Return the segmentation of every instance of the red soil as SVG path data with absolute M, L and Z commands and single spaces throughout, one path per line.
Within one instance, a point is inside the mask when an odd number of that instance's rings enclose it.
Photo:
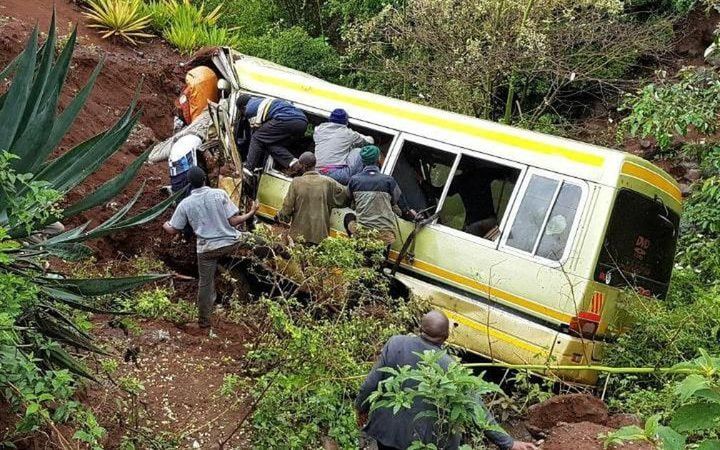
M 79 40 L 61 102 L 61 108 L 68 104 L 73 94 L 81 88 L 99 61 L 104 60 L 104 65 L 90 98 L 56 153 L 60 153 L 112 126 L 132 100 L 138 85 L 142 81 L 139 102 L 142 118 L 128 143 L 80 186 L 67 196 L 66 201 L 69 205 L 91 192 L 104 182 L 120 173 L 135 157 L 157 140 L 166 138 L 171 133 L 173 104 L 184 75 L 179 54 L 158 38 L 133 48 L 125 43 L 99 39 L 97 33 L 86 27 L 79 7 L 61 0 L 55 3 L 58 31 L 61 37 L 68 34 L 72 24 L 79 24 Z M 42 31 L 47 31 L 52 13 L 53 2 L 42 0 L 3 0 L 0 7 L 0 31 L 0 67 L 4 66 L 23 49 L 25 41 L 37 20 Z M 116 206 L 125 204 L 145 182 L 145 190 L 133 211 L 139 211 L 160 201 L 165 197 L 157 190 L 168 181 L 164 164 L 145 165 L 129 187 L 110 204 L 87 212 L 73 219 L 66 225 L 75 226 L 91 220 L 91 226 L 97 225 L 114 213 Z M 158 241 L 159 224 L 155 222 L 112 237 L 90 243 L 98 250 L 97 257 L 100 261 L 132 256 L 133 254 L 152 251 L 153 245 L 161 245 Z

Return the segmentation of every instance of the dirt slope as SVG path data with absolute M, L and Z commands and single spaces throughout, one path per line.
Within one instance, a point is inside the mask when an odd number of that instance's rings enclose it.
M 95 32 L 85 27 L 80 8 L 64 0 L 55 1 L 60 39 L 68 35 L 73 24 L 79 23 L 79 41 L 60 105 L 65 106 L 76 92 L 83 87 L 91 72 L 100 61 L 104 59 L 104 66 L 90 98 L 57 152 L 62 152 L 111 126 L 131 101 L 140 82 L 142 82 L 139 105 L 143 112 L 141 121 L 127 144 L 81 186 L 68 196 L 67 202 L 71 203 L 93 191 L 96 187 L 119 173 L 139 154 L 154 142 L 167 137 L 171 132 L 173 104 L 183 77 L 180 55 L 158 38 L 135 48 L 119 42 L 101 40 Z M 0 66 L 4 66 L 23 49 L 24 44 L 35 23 L 39 22 L 42 31 L 47 31 L 54 3 L 46 0 L 3 0 L 0 4 Z M 158 223 L 153 224 L 92 243 L 99 251 L 97 257 L 101 260 L 125 257 L 150 249 L 158 235 Z M 161 165 L 145 165 L 137 178 L 125 192 L 114 201 L 121 205 L 136 192 L 145 181 L 146 187 L 137 209 L 152 205 L 164 198 L 157 190 L 167 182 L 166 167 Z M 104 208 L 97 208 L 74 219 L 69 225 L 78 225 L 89 220 L 96 224 L 113 214 L 116 205 L 111 204 Z M 7 81 L 0 81 L 0 86 L 4 87 Z

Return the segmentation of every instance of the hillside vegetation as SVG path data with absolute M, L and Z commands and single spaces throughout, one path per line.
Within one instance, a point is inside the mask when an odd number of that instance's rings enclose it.
M 50 224 L 95 208 L 108 208 L 133 179 L 147 156 L 143 153 L 121 173 L 75 204 L 65 198 L 124 143 L 138 118 L 132 98 L 112 128 L 70 150 L 54 152 L 91 92 L 97 71 L 69 105 L 59 110 L 58 103 L 77 35 L 57 36 L 53 27 L 42 39 L 33 33 L 24 52 L 1 72 L 0 121 L 0 337 L 0 446 L 70 448 L 260 448 L 265 449 L 358 448 L 360 437 L 352 401 L 383 342 L 392 334 L 413 331 L 419 313 L 428 307 L 421 300 L 396 298 L 380 271 L 383 247 L 372 235 L 360 239 L 330 238 L 317 247 L 288 249 L 265 227 L 258 230 L 272 252 L 282 252 L 286 262 L 267 272 L 254 257 L 248 272 L 272 288 L 262 293 L 241 290 L 237 272 L 223 272 L 224 307 L 219 330 L 236 330 L 219 341 L 194 341 L 188 346 L 212 348 L 220 362 L 198 358 L 178 363 L 173 375 L 149 373 L 173 356 L 157 352 L 165 360 L 139 357 L 140 346 L 187 345 L 165 332 L 193 321 L 195 312 L 178 279 L 168 281 L 168 268 L 153 253 L 104 265 L 95 264 L 84 242 L 156 220 L 174 199 L 129 214 L 141 191 L 127 204 L 115 205 L 111 218 L 98 226 L 74 228 L 39 246 L 30 239 Z M 142 48 L 157 35 L 185 56 L 208 45 L 224 45 L 348 86 L 491 120 L 632 151 L 669 170 L 681 184 L 685 198 L 677 256 L 668 298 L 661 301 L 630 292 L 621 308 L 633 326 L 612 331 L 613 344 L 603 364 L 618 369 L 602 376 L 597 391 L 614 412 L 635 413 L 641 426 L 622 427 L 598 439 L 610 447 L 637 440 L 660 449 L 720 449 L 720 75 L 712 63 L 720 58 L 713 50 L 719 3 L 715 0 L 316 0 L 90 0 L 80 3 L 87 22 L 116 43 Z M 499 388 L 483 383 L 496 416 L 506 421 L 522 420 L 529 406 L 559 393 L 577 390 L 556 380 L 539 380 L 522 371 L 503 376 Z M 219 385 L 188 393 L 220 407 L 195 422 L 177 423 L 182 411 L 167 399 L 150 401 L 149 391 L 166 393 L 174 378 L 194 370 L 221 380 Z M 481 426 L 464 424 L 461 428 L 478 449 L 485 445 Z M 471 373 L 459 365 L 448 375 L 472 384 Z M 287 283 L 287 270 L 307 281 L 299 287 Z M 423 375 L 441 377 L 429 359 Z M 438 402 L 448 400 L 434 391 L 423 394 Z M 398 393 L 385 395 L 384 401 L 404 402 Z

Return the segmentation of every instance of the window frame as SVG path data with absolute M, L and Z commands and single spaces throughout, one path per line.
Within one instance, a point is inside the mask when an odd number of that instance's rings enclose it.
M 520 189 L 508 217 L 509 226 L 502 230 L 499 248 L 508 253 L 522 257 L 529 260 L 553 267 L 560 267 L 567 261 L 579 230 L 582 216 L 588 199 L 589 185 L 583 180 L 563 175 L 534 167 L 529 167 L 521 184 Z M 543 221 L 542 226 L 534 244 L 533 252 L 529 252 L 515 248 L 507 244 L 509 235 L 533 175 L 536 175 L 554 180 L 559 182 Z M 562 187 L 564 183 L 575 185 L 580 188 L 581 192 L 576 211 L 561 257 L 557 260 L 542 257 L 537 254 L 543 234 Z
M 427 226 L 447 234 L 492 248 L 498 248 L 506 225 L 510 217 L 515 202 L 520 192 L 528 166 L 520 163 L 485 154 L 477 150 L 473 150 L 415 135 L 410 133 L 402 132 L 392 148 L 383 170 L 384 173 L 392 176 L 397 160 L 405 142 L 409 142 L 425 146 L 455 154 L 455 159 L 448 175 L 448 180 L 438 201 L 435 213 L 441 211 L 448 194 L 452 180 L 463 156 L 490 162 L 516 169 L 520 171 L 514 188 L 503 216 L 498 226 L 501 231 L 501 237 L 494 240 L 489 240 L 439 223 L 437 218 Z
M 349 119 L 349 123 L 371 129 L 375 131 L 387 134 L 393 137 L 388 148 L 388 155 L 392 154 L 393 150 L 397 143 L 400 132 L 396 130 L 381 126 L 368 122 L 350 117 Z M 292 178 L 277 170 L 273 168 L 274 162 L 272 157 L 268 155 L 268 157 L 263 172 L 273 176 L 291 182 Z M 290 102 L 295 106 L 305 112 L 320 116 L 328 119 L 330 115 L 330 112 L 325 110 L 294 102 Z

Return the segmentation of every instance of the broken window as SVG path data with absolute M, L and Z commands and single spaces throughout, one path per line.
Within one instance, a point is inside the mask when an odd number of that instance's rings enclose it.
M 476 236 L 491 240 L 495 240 L 499 235 L 499 226 L 505 213 L 520 173 L 520 169 L 467 155 L 462 155 L 459 164 L 452 177 L 446 198 L 440 212 L 439 223 Z
M 417 212 L 425 211 L 431 214 L 435 211 L 440 201 L 444 188 L 457 155 L 450 152 L 437 149 L 410 141 L 405 141 L 396 161 L 392 174 L 398 184 L 409 207 Z
M 582 194 L 580 186 L 566 181 L 533 174 L 528 184 L 506 241 L 507 246 L 544 258 L 557 261 L 562 258 L 575 218 Z

